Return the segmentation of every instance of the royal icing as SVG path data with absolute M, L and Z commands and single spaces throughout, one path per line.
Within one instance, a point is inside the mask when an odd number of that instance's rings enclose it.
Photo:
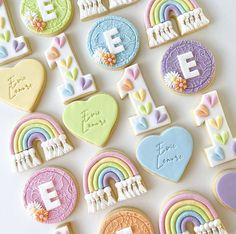
M 56 230 L 52 233 L 55 234 L 73 234 L 72 231 L 71 224 L 69 223 L 67 224 L 66 224 L 55 229 Z
M 235 159 L 236 153 L 236 142 L 232 135 L 229 127 L 218 96 L 217 91 L 213 91 L 203 95 L 200 103 L 194 111 L 194 115 L 197 126 L 199 126 L 205 123 L 212 145 L 211 147 L 205 149 L 208 161 L 211 167 L 215 167 L 216 166 Z
M 23 22 L 28 29 L 33 32 L 41 35 L 45 35 L 50 36 L 55 35 L 63 31 L 67 28 L 71 21 L 73 14 L 73 8 L 71 0 L 22 0 L 21 2 L 20 11 Z
M 137 0 L 109 0 L 108 3 L 109 4 L 108 9 L 105 5 L 104 6 L 105 2 L 104 0 L 78 0 L 77 3 L 79 7 L 80 11 L 80 19 L 82 20 L 86 20 L 91 18 L 98 17 L 102 14 L 103 16 L 105 13 L 109 13 L 109 11 L 112 11 L 118 9 L 118 8 L 127 6 L 133 3 L 137 2 Z
M 75 183 L 72 179 L 64 170 L 57 168 L 48 167 L 38 171 L 30 178 L 26 184 L 24 189 L 23 196 L 24 205 L 29 215 L 35 220 L 39 222 L 47 224 L 58 223 L 66 219 L 71 214 L 74 209 L 76 205 L 78 194 L 77 189 Z M 53 191 L 44 191 L 42 194 L 42 185 L 46 188 L 45 184 L 53 184 Z M 60 201 L 60 204 L 57 202 L 57 205 L 52 206 L 56 201 Z M 47 206 L 50 204 L 50 200 L 51 200 L 51 204 L 47 210 Z M 57 200 L 52 201 L 56 197 Z M 66 232 L 62 234 L 67 234 Z
M 45 70 L 43 66 L 39 61 L 32 59 L 26 59 L 22 60 L 13 67 L 0 69 L 0 75 L 1 79 L 0 86 L 0 100 L 16 108 L 29 112 L 33 112 L 37 106 L 43 92 L 46 81 L 46 75 Z
M 63 102 L 66 103 L 73 101 L 73 100 L 81 98 L 92 93 L 96 91 L 96 87 L 92 75 L 89 74 L 84 76 L 81 70 L 72 51 L 67 38 L 65 34 L 63 33 L 53 39 L 53 41 L 49 49 L 45 53 L 46 58 L 50 68 L 58 67 L 64 82 L 64 84 L 58 87 L 58 91 Z
M 6 0 L 2 0 L 1 2 L 0 0 L 0 32 L 1 30 L 0 37 L 0 65 L 2 65 L 8 63 L 21 57 L 28 56 L 31 52 L 31 51 L 28 44 L 26 40 L 27 39 L 22 36 L 18 37 L 15 37 L 11 23 L 9 14 L 8 13 L 6 4 Z
M 153 100 L 146 85 L 140 69 L 137 63 L 125 69 L 124 74 L 121 79 L 118 83 L 118 88 L 119 94 L 122 99 L 128 95 L 133 106 L 136 112 L 136 116 L 133 116 L 129 118 L 131 124 L 134 132 L 137 135 L 166 125 L 171 123 L 170 117 L 164 105 L 156 108 Z
M 215 74 L 215 70 L 216 66 L 214 57 L 210 50 L 205 47 L 198 42 L 189 40 L 180 40 L 172 45 L 166 52 L 162 60 L 161 66 L 162 76 L 166 85 L 171 89 L 179 93 L 184 94 L 194 94 L 200 91 L 209 86 L 213 79 Z
M 20 172 L 28 170 L 41 164 L 42 163 L 39 156 L 37 151 L 34 145 L 35 141 L 40 141 L 44 154 L 46 161 L 65 155 L 73 149 L 72 146 L 67 143 L 67 138 L 64 132 L 58 123 L 54 119 L 47 115 L 39 113 L 35 113 L 27 116 L 22 119 L 15 127 L 12 133 L 10 141 L 10 149 L 12 161 L 12 167 L 14 171 Z
M 90 31 L 88 36 L 87 45 L 89 53 L 93 58 L 95 62 L 107 68 L 114 69 L 120 69 L 128 65 L 133 61 L 136 56 L 140 46 L 139 37 L 138 33 L 135 27 L 127 20 L 123 18 L 115 16 L 107 16 L 97 21 Z
M 190 234 L 187 223 L 191 223 L 194 227 L 194 233 L 199 234 L 209 233 L 220 234 L 227 234 L 227 233 L 218 217 L 217 213 L 209 201 L 205 198 L 198 194 L 191 192 L 182 192 L 169 199 L 161 210 L 159 221 L 160 234 Z
M 225 206 L 233 210 L 234 211 L 236 211 L 236 196 L 235 198 L 236 190 L 235 192 L 236 184 L 236 170 L 234 169 L 230 169 L 232 170 L 227 170 L 222 172 L 218 175 L 217 176 L 215 180 L 214 191 L 214 193 L 218 201 L 222 203 Z
M 139 144 L 137 148 L 137 159 L 141 165 L 149 171 L 155 174 L 175 182 L 178 182 L 182 176 L 191 158 L 193 149 L 193 142 L 191 134 L 183 128 L 179 127 L 172 127 L 165 131 L 159 136 L 155 135 L 151 135 L 144 138 Z
M 151 48 L 155 47 L 179 37 L 179 35 L 174 29 L 171 19 L 173 13 L 176 17 L 176 21 L 177 21 L 181 36 L 188 34 L 197 30 L 209 24 L 209 21 L 195 0 L 148 0 L 147 6 L 146 6 L 144 19 L 147 33 L 148 37 L 149 47 Z
M 143 212 L 133 208 L 123 207 L 122 208 L 114 210 L 108 215 L 107 216 L 102 224 L 99 233 L 100 234 L 145 234 L 155 234 L 154 229 L 151 223 L 148 218 Z
M 67 106 L 63 114 L 63 121 L 68 130 L 72 132 L 76 136 L 98 146 L 104 146 L 108 139 L 117 120 L 118 114 L 118 106 L 116 100 L 111 96 L 107 94 L 98 94 L 92 96 L 86 101 L 77 101 L 72 103 Z
M 142 183 L 142 179 L 133 163 L 124 155 L 116 151 L 106 151 L 97 155 L 94 159 L 89 162 L 84 171 L 83 178 L 83 185 L 85 196 L 85 200 L 87 201 L 88 209 L 89 213 L 93 213 L 100 210 L 107 208 L 106 207 L 114 205 L 118 201 L 122 201 L 138 196 L 147 191 Z M 115 198 L 110 185 L 109 182 L 110 179 L 114 180 L 117 193 L 119 199 L 115 199 Z

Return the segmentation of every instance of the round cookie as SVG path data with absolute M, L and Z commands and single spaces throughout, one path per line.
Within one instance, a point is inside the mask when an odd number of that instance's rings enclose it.
M 29 30 L 33 32 L 41 35 L 50 36 L 55 35 L 65 30 L 70 23 L 72 19 L 73 13 L 73 6 L 71 0 L 50 0 L 52 1 L 44 0 L 22 0 L 21 2 L 20 11 L 21 17 L 25 25 Z
M 74 181 L 68 173 L 61 169 L 52 167 L 48 167 L 38 171 L 30 178 L 25 186 L 23 193 L 23 197 L 24 205 L 29 215 L 35 220 L 39 222 L 47 224 L 58 223 L 66 219 L 72 212 L 75 208 L 78 196 L 78 192 Z
M 134 208 L 123 208 L 115 210 L 108 215 L 103 223 L 100 228 L 99 234 L 151 234 L 155 234 L 154 229 L 151 223 L 144 213 Z
M 182 94 L 194 94 L 206 88 L 212 81 L 214 77 L 215 73 L 215 60 L 213 54 L 205 47 L 198 42 L 190 40 L 182 40 L 173 44 L 166 52 L 162 60 L 161 67 L 162 76 L 166 85 L 172 90 Z
M 89 53 L 93 58 L 95 62 L 101 65 L 106 68 L 115 69 L 120 69 L 130 64 L 135 58 L 138 52 L 140 44 L 139 40 L 139 36 L 137 31 L 133 24 L 132 24 L 127 20 L 121 17 L 113 16 L 109 16 L 101 19 L 97 21 L 90 31 L 88 36 L 87 45 Z

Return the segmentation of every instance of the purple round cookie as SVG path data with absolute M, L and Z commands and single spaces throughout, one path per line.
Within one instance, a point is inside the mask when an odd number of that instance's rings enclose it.
M 161 68 L 162 75 L 165 83 L 168 87 L 177 92 L 185 94 L 192 94 L 196 93 L 205 88 L 210 84 L 214 77 L 215 73 L 215 60 L 213 54 L 205 47 L 198 42 L 190 40 L 182 40 L 173 44 L 167 51 L 162 59 Z
M 71 214 L 74 209 L 76 205 L 78 194 L 76 186 L 73 180 L 64 170 L 58 168 L 48 167 L 37 171 L 28 181 L 24 188 L 23 197 L 24 205 L 29 215 L 34 219 L 39 222 L 47 224 L 58 223 L 64 220 Z

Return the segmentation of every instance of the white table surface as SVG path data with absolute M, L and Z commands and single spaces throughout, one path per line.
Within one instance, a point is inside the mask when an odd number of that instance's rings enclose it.
M 172 126 L 178 125 L 185 127 L 192 133 L 194 140 L 194 153 L 182 180 L 178 183 L 169 182 L 146 172 L 135 162 L 149 189 L 148 193 L 138 198 L 126 201 L 93 215 L 88 215 L 86 202 L 83 198 L 82 183 L 82 172 L 88 160 L 102 149 L 77 139 L 69 135 L 76 149 L 68 155 L 45 164 L 40 167 L 51 166 L 61 166 L 71 171 L 79 182 L 81 196 L 74 212 L 66 221 L 72 221 L 75 234 L 94 234 L 98 233 L 99 226 L 109 211 L 122 206 L 132 206 L 141 209 L 148 214 L 158 234 L 158 217 L 162 202 L 171 194 L 184 189 L 195 190 L 209 198 L 220 215 L 230 234 L 236 234 L 236 224 L 235 220 L 236 214 L 225 208 L 215 200 L 212 191 L 212 182 L 215 175 L 223 169 L 236 167 L 236 160 L 213 169 L 209 167 L 204 152 L 204 147 L 210 146 L 210 142 L 204 127 L 196 127 L 192 117 L 192 111 L 200 101 L 201 95 L 187 96 L 176 95 L 166 88 L 160 75 L 160 62 L 163 55 L 171 43 L 152 50 L 148 49 L 143 19 L 143 10 L 146 4 L 146 0 L 141 0 L 137 4 L 115 12 L 113 14 L 125 17 L 135 24 L 141 35 L 141 49 L 135 61 L 140 65 L 152 96 L 157 104 L 165 104 L 172 118 Z M 206 91 L 217 89 L 224 107 L 225 114 L 234 136 L 236 136 L 236 94 L 235 90 L 236 84 L 235 78 L 236 55 L 235 51 L 236 34 L 235 0 L 218 1 L 214 0 L 197 0 L 211 21 L 210 25 L 206 28 L 184 38 L 198 40 L 211 49 L 215 56 L 217 63 L 217 70 L 215 82 Z M 12 108 L 0 102 L 0 156 L 1 160 L 0 169 L 0 234 L 43 234 L 52 233 L 56 225 L 44 225 L 33 221 L 25 212 L 22 202 L 22 190 L 26 181 L 38 168 L 32 170 L 22 174 L 12 174 L 10 167 L 9 138 L 12 130 L 17 121 L 27 113 Z M 135 160 L 135 146 L 143 136 L 135 137 L 127 118 L 135 113 L 128 99 L 121 101 L 116 90 L 116 84 L 122 75 L 122 71 L 108 71 L 95 65 L 87 53 L 86 44 L 87 33 L 96 20 L 80 23 L 78 8 L 76 4 L 74 18 L 70 27 L 66 30 L 84 74 L 93 73 L 100 91 L 111 93 L 116 98 L 120 105 L 120 117 L 116 128 L 106 147 L 116 148 L 126 152 L 129 157 Z M 29 57 L 39 59 L 47 69 L 47 85 L 37 111 L 50 114 L 58 119 L 62 125 L 61 117 L 64 107 L 59 98 L 56 88 L 61 82 L 61 78 L 58 69 L 53 71 L 49 70 L 43 53 L 51 43 L 51 38 L 40 37 L 30 33 L 22 23 L 20 18 L 19 11 L 20 0 L 9 0 L 11 13 L 14 17 L 14 23 L 16 27 L 17 35 L 25 35 L 30 41 L 34 53 Z M 164 129 L 158 129 L 153 133 L 159 133 Z

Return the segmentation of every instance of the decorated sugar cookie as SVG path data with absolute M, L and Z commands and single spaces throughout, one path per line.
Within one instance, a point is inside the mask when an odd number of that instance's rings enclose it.
M 103 222 L 100 228 L 99 234 L 155 234 L 154 229 L 151 223 L 146 215 L 141 211 L 137 209 L 133 208 L 123 207 L 124 208 L 117 209 L 113 211 L 109 214 L 107 216 Z
M 170 118 L 165 106 L 161 106 L 156 108 L 153 100 L 146 85 L 140 69 L 137 63 L 125 69 L 124 74 L 121 79 L 118 83 L 118 88 L 119 94 L 122 99 L 128 95 L 133 106 L 136 112 L 136 116 L 133 116 L 129 118 L 133 130 L 136 135 L 167 125 L 171 122 Z
M 46 58 L 50 68 L 55 68 L 56 65 L 60 72 L 63 79 L 64 83 L 58 87 L 58 91 L 61 99 L 65 104 L 72 101 L 83 97 L 92 93 L 96 91 L 96 87 L 93 78 L 90 74 L 84 75 L 83 74 L 69 44 L 69 42 L 65 34 L 63 33 L 53 39 L 53 41 L 49 49 L 45 53 Z
M 21 17 L 25 25 L 31 32 L 42 35 L 46 36 L 50 36 L 55 35 L 65 30 L 69 25 L 72 19 L 73 15 L 73 6 L 71 0 L 21 0 L 20 11 Z
M 174 196 L 167 201 L 164 206 L 161 210 L 159 221 L 160 234 L 190 234 L 190 230 L 188 231 L 187 223 L 191 223 L 194 227 L 194 233 L 199 234 L 227 234 L 225 229 L 215 210 L 209 201 L 205 198 L 199 194 L 188 191 L 184 191 Z
M 87 45 L 89 53 L 96 63 L 101 65 L 106 68 L 113 69 L 120 69 L 130 64 L 135 58 L 138 52 L 140 44 L 139 40 L 139 36 L 137 31 L 135 27 L 127 20 L 123 18 L 115 16 L 107 16 L 97 21 L 90 31 L 88 38 Z
M 33 112 L 37 106 L 43 92 L 46 81 L 46 74 L 45 70 L 43 66 L 39 61 L 32 59 L 28 59 L 18 62 L 14 67 L 8 68 L 0 68 L 0 100 L 16 108 L 29 112 Z
M 39 113 L 35 113 L 27 116 L 17 123 L 12 133 L 10 141 L 10 150 L 12 159 L 12 166 L 13 170 L 19 172 L 26 171 L 41 164 L 41 159 L 34 145 L 36 141 L 40 141 L 46 161 L 65 155 L 73 149 L 71 145 L 67 142 L 67 138 L 64 132 L 58 123 L 54 119 L 47 115 Z
M 179 37 L 179 35 L 174 29 L 171 19 L 175 15 L 176 19 L 181 36 L 191 33 L 209 24 L 209 21 L 198 4 L 197 4 L 196 0 L 148 0 L 147 6 L 146 6 L 144 19 L 147 33 L 148 37 L 149 47 L 151 48 L 155 47 Z
M 210 50 L 209 50 L 198 42 L 189 40 L 182 40 L 173 44 L 166 52 L 162 60 L 161 66 L 162 76 L 167 87 L 171 88 L 170 89 L 182 94 L 194 94 L 204 89 L 210 85 L 215 75 L 215 70 L 216 66 L 214 57 Z
M 236 191 L 235 192 L 236 184 L 236 169 L 228 169 L 230 170 L 226 170 L 218 174 L 215 180 L 214 185 L 214 193 L 217 199 L 220 203 L 226 207 L 231 209 L 232 211 L 236 212 L 236 195 L 235 197 Z
M 160 176 L 171 181 L 178 182 L 182 176 L 191 158 L 193 149 L 193 142 L 191 134 L 185 129 L 181 127 L 172 127 L 163 132 L 161 135 L 151 135 L 144 138 L 139 144 L 137 148 L 137 159 L 144 168 L 150 172 Z
M 28 181 L 25 186 L 23 193 L 23 200 L 25 208 L 27 212 L 35 221 L 46 224 L 58 223 L 61 222 L 71 215 L 74 209 L 78 198 L 78 193 L 77 188 L 75 182 L 67 172 L 61 169 L 51 167 L 47 167 L 36 172 Z
M 211 167 L 215 167 L 216 166 L 232 160 L 236 159 L 236 141 L 233 137 L 229 127 L 216 90 L 203 95 L 200 103 L 194 111 L 194 115 L 197 126 L 203 125 L 205 123 L 212 145 L 211 147 L 205 149 L 208 161 Z
M 89 213 L 93 213 L 97 211 L 101 210 L 113 205 L 117 202 L 123 201 L 141 195 L 147 191 L 142 183 L 142 179 L 133 163 L 123 154 L 117 151 L 109 150 L 110 151 L 105 151 L 99 154 L 93 159 L 88 164 L 84 171 L 83 180 L 83 185 L 85 196 L 85 200 L 87 201 L 88 209 Z M 117 192 L 118 198 L 116 199 L 111 189 L 110 180 L 113 180 L 115 183 L 115 188 Z
M 15 37 L 13 27 L 11 23 L 11 18 L 7 8 L 6 2 L 8 1 L 4 0 L 1 0 L 0 3 L 0 65 L 2 65 L 23 57 L 28 55 L 32 52 L 28 44 L 26 38 L 22 36 L 18 37 Z
M 70 223 L 66 224 L 65 224 L 55 229 L 56 230 L 52 233 L 55 234 L 73 234 L 73 233 Z
M 105 6 L 106 2 L 103 0 L 77 0 L 78 5 L 80 10 L 80 19 L 83 20 L 87 20 L 93 18 L 100 17 L 98 16 L 103 15 L 105 14 L 110 12 L 108 11 L 113 11 L 127 6 L 138 1 L 139 0 L 109 0 L 108 3 L 108 7 Z
M 110 95 L 101 93 L 101 94 L 94 95 L 86 101 L 77 101 L 72 103 L 67 106 L 63 114 L 63 121 L 68 130 L 75 135 L 75 136 L 95 145 L 100 146 L 104 146 L 108 140 L 111 134 L 118 117 L 118 106 L 116 100 Z

